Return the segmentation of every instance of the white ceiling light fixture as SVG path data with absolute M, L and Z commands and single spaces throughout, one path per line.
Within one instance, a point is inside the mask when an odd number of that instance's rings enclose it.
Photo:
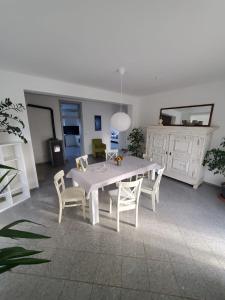
M 117 130 L 120 132 L 122 132 L 128 130 L 131 124 L 131 120 L 129 115 L 127 113 L 123 112 L 122 111 L 122 103 L 120 106 L 120 112 L 118 112 L 112 115 L 110 123 L 112 128 Z M 121 98 L 121 102 L 123 99 L 123 77 L 126 71 L 124 67 L 120 67 L 117 71 L 119 72 L 120 76 L 120 86 Z

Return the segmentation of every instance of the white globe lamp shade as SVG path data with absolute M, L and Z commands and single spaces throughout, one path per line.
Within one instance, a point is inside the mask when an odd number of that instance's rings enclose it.
M 131 124 L 131 120 L 129 115 L 123 112 L 118 112 L 114 114 L 113 114 L 110 121 L 111 125 L 112 128 L 118 130 L 120 132 L 122 132 L 128 130 Z

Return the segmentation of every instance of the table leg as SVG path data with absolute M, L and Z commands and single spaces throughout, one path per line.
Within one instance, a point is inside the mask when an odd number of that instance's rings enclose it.
M 76 181 L 72 179 L 72 183 L 74 187 L 78 187 L 79 186 L 77 182 Z
M 99 203 L 98 194 L 98 190 L 97 190 L 90 192 L 89 207 L 90 221 L 92 225 L 99 223 Z
M 151 177 L 152 181 L 155 181 L 155 174 L 156 170 L 154 168 L 151 172 L 151 175 L 152 179 Z

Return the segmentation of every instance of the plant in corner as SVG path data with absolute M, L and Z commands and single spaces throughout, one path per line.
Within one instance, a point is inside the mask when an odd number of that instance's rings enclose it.
M 22 103 L 13 104 L 9 98 L 4 99 L 6 100 L 0 102 L 0 132 L 5 132 L 9 134 L 14 134 L 14 135 L 19 137 L 24 143 L 28 143 L 26 139 L 23 135 L 23 130 L 25 126 L 23 121 L 16 116 L 15 113 L 23 112 L 21 111 L 25 110 L 25 108 Z
M 142 128 L 133 128 L 128 137 L 128 141 L 130 142 L 128 146 L 128 150 L 130 151 L 132 155 L 142 158 L 143 154 L 144 140 L 144 136 Z
M 28 250 L 22 247 L 16 247 L 0 248 L 0 274 L 10 270 L 15 267 L 21 265 L 25 265 L 40 264 L 49 262 L 49 259 L 44 259 L 32 257 L 30 256 L 41 253 L 44 251 L 34 250 Z M 24 143 L 28 143 L 26 139 L 23 135 L 24 123 L 16 116 L 12 113 L 24 111 L 25 107 L 21 104 L 13 104 L 8 97 L 5 100 L 0 102 L 0 132 L 6 132 L 18 136 Z M 39 239 L 50 238 L 46 236 L 26 231 L 11 229 L 15 225 L 26 222 L 36 224 L 38 224 L 28 220 L 18 220 L 0 229 L 0 237 L 15 239 L 21 238 L 26 239 Z M 17 169 L 12 167 L 0 164 L 0 197 L 4 192 L 7 187 L 17 175 Z M 16 171 L 8 181 L 7 176 L 11 171 Z
M 207 152 L 203 161 L 203 166 L 207 166 L 209 170 L 209 171 L 213 171 L 214 174 L 220 174 L 224 176 L 225 178 L 225 137 L 218 148 L 214 148 L 208 151 Z M 225 183 L 224 181 L 221 185 L 222 195 L 224 199 L 225 197 Z
M 46 263 L 51 260 L 46 259 L 31 257 L 33 255 L 38 254 L 44 252 L 37 250 L 29 250 L 24 248 L 20 246 L 16 246 L 14 247 L 0 248 L 0 274 L 10 270 L 20 265 L 29 265 Z M 24 239 L 39 239 L 50 238 L 46 236 L 26 231 L 12 229 L 10 228 L 20 223 L 27 222 L 35 224 L 40 225 L 40 224 L 27 220 L 18 220 L 0 229 L 0 237 L 5 237 L 13 239 L 23 238 Z

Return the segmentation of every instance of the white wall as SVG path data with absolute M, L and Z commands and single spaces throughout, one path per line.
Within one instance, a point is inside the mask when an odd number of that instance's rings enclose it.
M 120 109 L 120 105 L 111 103 L 106 103 L 94 101 L 82 100 L 76 100 L 81 102 L 82 108 L 83 131 L 84 141 L 84 148 L 83 153 L 92 154 L 92 138 L 102 138 L 103 142 L 106 143 L 108 149 L 110 149 L 110 119 L 112 115 Z M 49 159 L 46 148 L 46 140 L 50 138 L 52 134 L 51 129 L 51 123 L 47 122 L 51 120 L 49 115 L 47 120 L 44 115 L 49 112 L 30 107 L 28 107 L 28 115 L 34 152 L 36 163 L 42 163 L 48 161 Z M 44 106 L 53 108 L 55 122 L 56 136 L 58 139 L 62 139 L 62 132 L 60 114 L 60 106 L 59 101 L 61 98 L 57 96 L 44 95 L 40 94 L 25 93 L 26 103 Z M 102 115 L 102 131 L 95 131 L 94 122 L 94 115 Z M 124 140 L 120 147 L 124 147 Z
M 37 94 L 25 93 L 25 99 L 27 104 L 32 104 L 39 105 L 43 106 L 50 107 L 53 109 L 55 124 L 56 137 L 59 139 L 62 139 L 61 121 L 60 117 L 59 102 L 59 97 L 56 96 L 46 95 Z M 41 110 L 39 111 L 35 108 L 28 109 L 35 112 L 36 110 L 37 115 L 41 116 L 42 114 L 45 110 Z M 44 128 L 44 125 L 40 124 L 41 128 Z M 49 120 L 50 118 L 50 112 L 48 112 L 49 116 Z
M 91 154 L 92 152 L 92 139 L 97 138 L 102 138 L 102 140 L 106 145 L 109 150 L 111 146 L 110 141 L 111 140 L 110 121 L 111 116 L 116 112 L 119 111 L 119 106 L 115 104 L 104 103 L 84 101 L 82 104 L 83 125 L 84 141 L 84 145 L 85 153 Z M 96 115 L 101 115 L 102 126 L 102 130 L 100 131 L 95 131 L 94 122 L 94 116 Z
M 35 163 L 41 163 L 50 161 L 50 156 L 48 143 L 48 139 L 52 137 L 52 128 L 50 115 L 50 111 L 35 108 L 31 107 L 27 107 L 28 116 L 33 148 L 35 160 Z
M 219 128 L 214 132 L 211 147 L 217 147 L 221 141 L 222 137 L 225 137 L 225 81 L 219 81 L 221 82 L 216 82 L 202 85 L 194 86 L 182 89 L 170 91 L 168 92 L 155 94 L 147 96 L 142 99 L 143 103 L 141 107 L 140 114 L 140 125 L 143 126 L 154 125 L 158 124 L 160 108 L 167 107 L 180 106 L 191 105 L 215 103 L 211 126 L 218 126 Z M 221 176 L 216 176 L 207 170 L 205 172 L 204 181 L 219 185 L 224 178 Z
M 42 163 L 50 161 L 50 158 L 48 148 L 47 140 L 53 137 L 52 126 L 51 124 L 50 111 L 29 107 L 27 109 L 32 141 L 33 148 L 35 159 L 35 163 Z M 56 136 L 58 139 L 62 139 L 62 133 L 60 119 L 60 114 L 58 98 L 57 97 L 48 95 L 49 96 L 27 93 L 25 93 L 26 104 L 31 104 L 40 105 L 52 108 L 54 113 L 55 126 Z
M 47 78 L 28 75 L 20 73 L 11 72 L 0 70 L 0 99 L 9 98 L 14 102 L 20 102 L 25 105 L 24 91 L 29 91 L 46 93 L 59 95 L 67 97 L 86 98 L 84 99 L 98 100 L 109 102 L 131 104 L 133 107 L 132 112 L 132 126 L 137 126 L 138 125 L 140 113 L 139 112 L 138 98 L 124 95 L 123 100 L 118 92 L 116 93 L 105 90 L 60 81 Z M 38 186 L 38 182 L 37 178 L 30 132 L 28 121 L 27 112 L 25 111 L 20 116 L 23 120 L 26 127 L 24 133 L 28 140 L 28 144 L 23 146 L 23 150 L 25 155 L 26 165 L 30 187 L 33 188 Z M 0 133 L 0 143 L 14 142 L 19 140 L 16 136 Z

